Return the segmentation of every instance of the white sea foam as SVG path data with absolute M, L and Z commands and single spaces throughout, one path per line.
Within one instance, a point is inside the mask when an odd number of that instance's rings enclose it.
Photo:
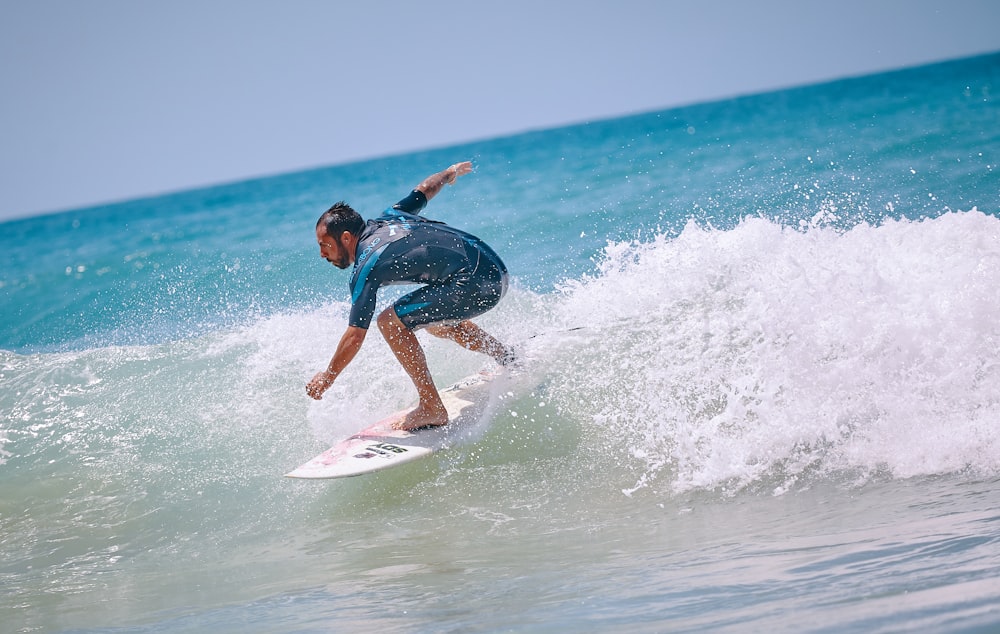
M 844 231 L 818 226 L 795 230 L 758 218 L 744 220 L 734 230 L 720 231 L 689 224 L 675 240 L 660 235 L 651 241 L 609 244 L 595 275 L 565 285 L 559 313 L 564 320 L 589 324 L 597 334 L 574 352 L 577 369 L 553 386 L 566 413 L 626 435 L 639 472 L 635 487 L 736 489 L 761 484 L 780 493 L 809 474 L 848 474 L 865 479 L 877 474 L 899 477 L 969 471 L 994 474 L 1000 471 L 1000 443 L 995 432 L 1000 416 L 1000 220 L 974 210 L 921 221 L 888 221 L 878 226 L 860 225 Z

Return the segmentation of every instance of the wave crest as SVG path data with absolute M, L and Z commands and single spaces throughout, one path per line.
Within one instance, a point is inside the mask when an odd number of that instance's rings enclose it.
M 762 219 L 747 219 L 728 232 L 688 225 L 678 237 L 608 245 L 595 275 L 563 285 L 560 312 L 563 320 L 589 323 L 596 334 L 574 353 L 578 370 L 555 386 L 566 414 L 596 422 L 595 430 L 610 444 L 624 436 L 638 472 L 635 488 L 666 485 L 675 492 L 701 488 L 732 490 L 765 485 L 780 493 L 808 474 L 848 473 L 866 479 L 878 473 L 899 477 L 971 471 L 994 474 L 1000 471 L 1000 443 L 993 431 L 1000 417 L 1000 221 L 975 209 L 920 221 L 888 221 L 878 226 L 860 225 L 841 231 L 819 225 L 796 230 Z

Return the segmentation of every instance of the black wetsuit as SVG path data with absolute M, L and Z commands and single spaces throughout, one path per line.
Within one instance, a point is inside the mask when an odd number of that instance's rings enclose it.
M 412 283 L 425 285 L 393 302 L 395 312 L 406 327 L 412 329 L 440 322 L 454 323 L 482 314 L 497 304 L 507 290 L 507 270 L 498 255 L 478 238 L 437 221 L 428 220 L 418 215 L 427 203 L 426 195 L 415 189 L 410 195 L 383 212 L 380 217 L 368 221 L 359 238 L 355 253 L 355 263 L 350 282 L 352 301 L 349 325 L 368 329 L 376 307 L 376 292 L 382 285 Z

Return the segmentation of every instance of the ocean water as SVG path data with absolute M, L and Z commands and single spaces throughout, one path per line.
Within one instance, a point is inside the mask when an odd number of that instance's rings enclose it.
M 20 632 L 989 632 L 1000 627 L 1000 57 L 995 55 L 590 123 L 0 224 L 0 631 Z M 332 354 L 348 315 L 347 275 L 319 259 L 312 230 L 319 213 L 342 197 L 371 217 L 429 174 L 465 158 L 477 169 L 434 199 L 425 213 L 480 235 L 501 252 L 514 278 L 506 300 L 478 322 L 523 351 L 525 373 L 499 381 L 483 437 L 412 464 L 362 478 L 316 482 L 286 480 L 281 475 L 361 426 L 413 402 L 415 392 L 377 332 L 321 403 L 305 397 L 304 385 Z M 427 337 L 429 364 L 442 385 L 485 367 L 486 359 Z

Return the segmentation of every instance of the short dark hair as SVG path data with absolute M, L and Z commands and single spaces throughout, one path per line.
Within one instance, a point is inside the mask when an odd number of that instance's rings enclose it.
M 365 226 L 365 222 L 359 214 L 344 201 L 339 201 L 333 205 L 325 212 L 321 215 L 316 224 L 317 229 L 321 225 L 325 226 L 327 235 L 336 237 L 344 231 L 348 231 L 356 236 L 360 234 Z

